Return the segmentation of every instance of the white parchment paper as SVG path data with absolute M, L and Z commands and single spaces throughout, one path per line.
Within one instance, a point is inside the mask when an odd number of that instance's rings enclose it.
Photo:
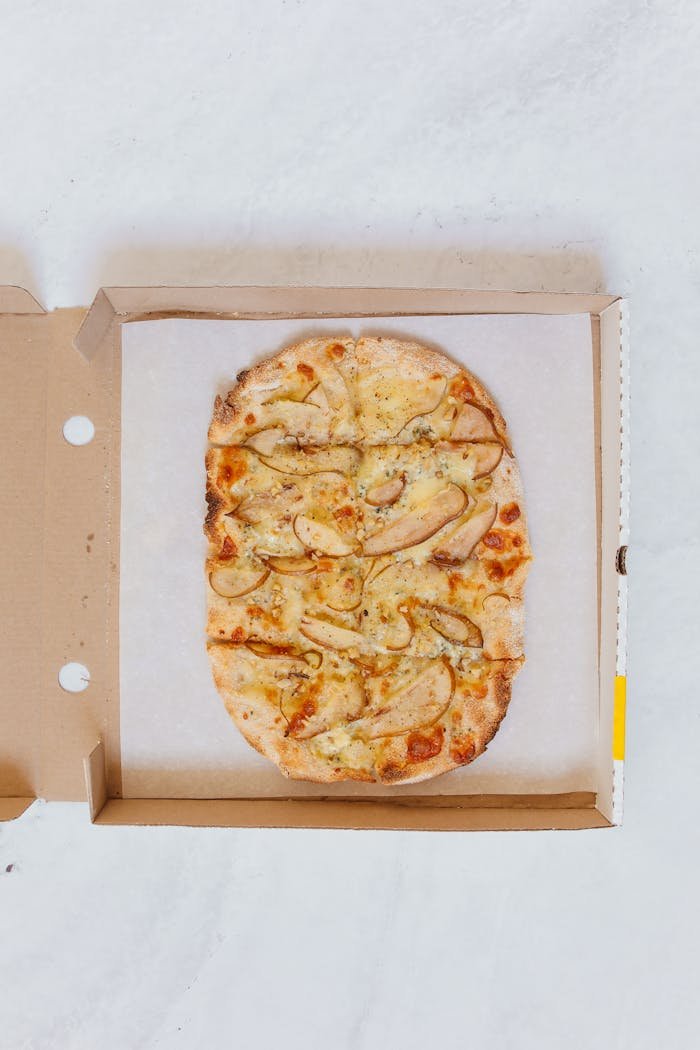
M 593 790 L 597 703 L 597 595 L 592 347 L 589 316 L 477 316 L 371 319 L 240 321 L 165 320 L 127 324 L 123 331 L 120 645 L 122 774 L 125 797 L 221 797 L 313 795 L 432 794 Z M 526 665 L 516 679 L 509 713 L 488 751 L 472 765 L 420 785 L 386 788 L 369 785 L 317 786 L 286 780 L 274 765 L 251 749 L 230 720 L 212 682 L 205 648 L 204 511 L 206 437 L 214 396 L 229 389 L 239 369 L 315 333 L 394 335 L 429 343 L 473 370 L 486 384 L 506 418 L 523 479 L 534 562 L 526 589 Z

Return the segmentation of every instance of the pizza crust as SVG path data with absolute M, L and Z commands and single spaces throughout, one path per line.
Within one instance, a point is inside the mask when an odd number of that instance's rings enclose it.
M 323 783 L 357 780 L 389 784 L 418 782 L 474 760 L 487 748 L 508 708 L 513 678 L 524 660 L 524 585 L 531 558 L 521 481 L 502 414 L 479 380 L 440 353 L 416 344 L 378 337 L 315 339 L 294 345 L 244 373 L 226 399 L 216 399 L 207 456 L 207 632 L 213 677 L 228 711 L 245 738 L 289 777 Z

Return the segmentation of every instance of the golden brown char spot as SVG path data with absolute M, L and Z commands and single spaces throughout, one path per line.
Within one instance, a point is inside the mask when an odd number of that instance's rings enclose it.
M 520 517 L 520 510 L 519 505 L 515 502 L 511 502 L 501 508 L 499 516 L 501 521 L 505 524 L 511 524 Z
M 437 726 L 429 733 L 416 731 L 409 734 L 407 741 L 407 760 L 413 763 L 425 761 L 438 755 L 442 749 L 444 737 L 444 727 Z
M 315 377 L 315 373 L 313 367 L 303 362 L 299 362 L 297 365 L 297 371 L 303 376 L 311 382 Z
M 206 497 L 207 507 L 207 512 L 204 525 L 204 533 L 213 540 L 215 523 L 220 511 L 225 504 L 217 492 L 207 483 Z
M 331 359 L 340 360 L 345 356 L 345 349 L 343 345 L 337 342 L 332 344 L 327 348 L 326 353 Z
M 246 474 L 247 466 L 245 455 L 239 450 L 235 448 L 226 448 L 221 450 L 219 460 L 219 466 L 217 474 L 217 487 L 222 488 L 232 485 Z
M 223 541 L 219 555 L 219 560 L 223 560 L 225 561 L 230 560 L 237 556 L 238 551 L 236 545 L 230 536 L 226 535 Z
M 472 734 L 468 734 L 461 736 L 456 735 L 452 738 L 450 746 L 450 756 L 457 764 L 462 765 L 469 763 L 475 757 L 476 747 L 474 738 Z
M 464 401 L 469 401 L 475 397 L 475 392 L 473 387 L 467 379 L 465 375 L 461 374 L 453 379 L 450 385 L 450 394 L 457 399 Z

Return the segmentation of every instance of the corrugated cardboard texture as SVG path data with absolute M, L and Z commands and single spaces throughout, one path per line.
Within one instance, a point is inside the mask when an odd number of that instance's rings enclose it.
M 61 310 L 46 315 L 29 295 L 0 295 L 0 305 L 29 309 L 28 315 L 0 315 L 0 373 L 4 408 L 1 419 L 4 535 L 1 551 L 3 616 L 2 657 L 5 686 L 0 692 L 0 795 L 84 799 L 82 760 L 102 733 L 118 753 L 119 725 L 115 650 L 110 605 L 118 575 L 118 554 L 111 545 L 119 530 L 111 530 L 112 500 L 118 497 L 118 468 L 112 477 L 111 464 L 118 455 L 119 430 L 113 426 L 112 409 L 119 404 L 118 355 L 102 354 L 89 364 L 74 350 L 73 341 L 86 311 Z M 58 671 L 69 659 L 86 663 L 91 673 L 91 687 L 79 694 L 66 693 L 58 684 Z M 92 443 L 76 448 L 64 441 L 62 430 L 65 420 L 76 413 L 89 416 L 97 427 Z
M 585 313 L 597 315 L 614 301 L 614 297 L 600 294 L 523 292 L 484 292 L 464 289 L 342 288 L 284 287 L 120 288 L 102 288 L 98 293 L 76 340 L 77 349 L 88 359 L 94 356 L 113 339 L 115 327 L 124 322 L 162 317 L 201 317 L 243 319 L 282 317 L 369 316 L 445 313 Z
M 46 544 L 44 560 L 44 677 L 42 695 L 41 764 L 43 774 L 39 792 L 47 798 L 84 799 L 82 761 L 101 734 L 108 743 L 108 756 L 118 752 L 119 731 L 116 618 L 112 605 L 118 595 L 119 358 L 117 353 L 101 353 L 89 364 L 74 349 L 73 340 L 85 313 L 81 310 L 62 310 L 50 315 L 52 350 L 49 366 L 46 457 Z M 65 693 L 57 683 L 58 670 L 69 659 L 86 664 L 91 677 L 89 688 L 78 694 Z M 64 420 L 74 414 L 88 415 L 96 427 L 93 442 L 81 447 L 70 446 L 61 435 Z
M 45 461 L 46 393 L 50 335 L 46 317 L 40 312 L 28 316 L 0 315 L 0 384 L 4 406 L 0 418 L 1 511 L 3 535 L 0 553 L 2 620 L 0 651 L 3 681 L 0 697 L 0 796 L 33 796 L 39 789 L 39 707 L 41 676 Z M 17 296 L 5 297 L 6 303 L 17 309 L 21 304 Z
M 34 794 L 55 799 L 84 799 L 83 760 L 86 755 L 93 813 L 101 823 L 338 827 L 399 827 L 463 829 L 608 826 L 608 820 L 594 808 L 591 795 L 550 796 L 547 800 L 501 798 L 494 809 L 482 799 L 463 797 L 456 809 L 434 805 L 328 801 L 204 800 L 198 801 L 120 800 L 118 651 L 120 380 L 120 322 L 141 317 L 174 316 L 256 317 L 479 312 L 600 313 L 616 301 L 611 296 L 397 289 L 161 288 L 101 290 L 91 310 L 60 310 L 49 315 L 22 289 L 0 289 L 0 365 L 6 409 L 2 417 L 4 541 L 0 561 L 3 577 L 3 661 L 6 688 L 0 692 L 0 717 L 3 729 L 0 762 L 0 819 L 20 814 Z M 619 376 L 603 370 L 612 417 L 602 428 L 605 459 L 618 460 L 619 416 L 612 404 L 619 396 Z M 88 690 L 78 694 L 65 693 L 58 684 L 58 670 L 69 659 L 87 664 L 92 678 Z M 74 448 L 62 439 L 63 422 L 73 414 L 87 415 L 97 427 L 93 442 Z M 614 648 L 615 593 L 606 579 L 601 626 Z M 614 559 L 618 527 L 610 530 L 603 500 L 604 557 Z

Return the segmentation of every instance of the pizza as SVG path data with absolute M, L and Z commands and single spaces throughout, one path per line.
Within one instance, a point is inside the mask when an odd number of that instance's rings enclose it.
M 315 338 L 295 345 L 239 374 L 233 390 L 215 402 L 206 459 L 207 615 L 208 652 L 215 684 L 233 721 L 249 743 L 290 777 L 322 783 L 350 780 L 393 784 L 418 782 L 471 762 L 486 750 L 507 711 L 513 679 L 524 661 L 524 586 L 531 557 L 520 477 L 503 415 L 478 379 L 443 355 L 416 343 L 381 338 Z

